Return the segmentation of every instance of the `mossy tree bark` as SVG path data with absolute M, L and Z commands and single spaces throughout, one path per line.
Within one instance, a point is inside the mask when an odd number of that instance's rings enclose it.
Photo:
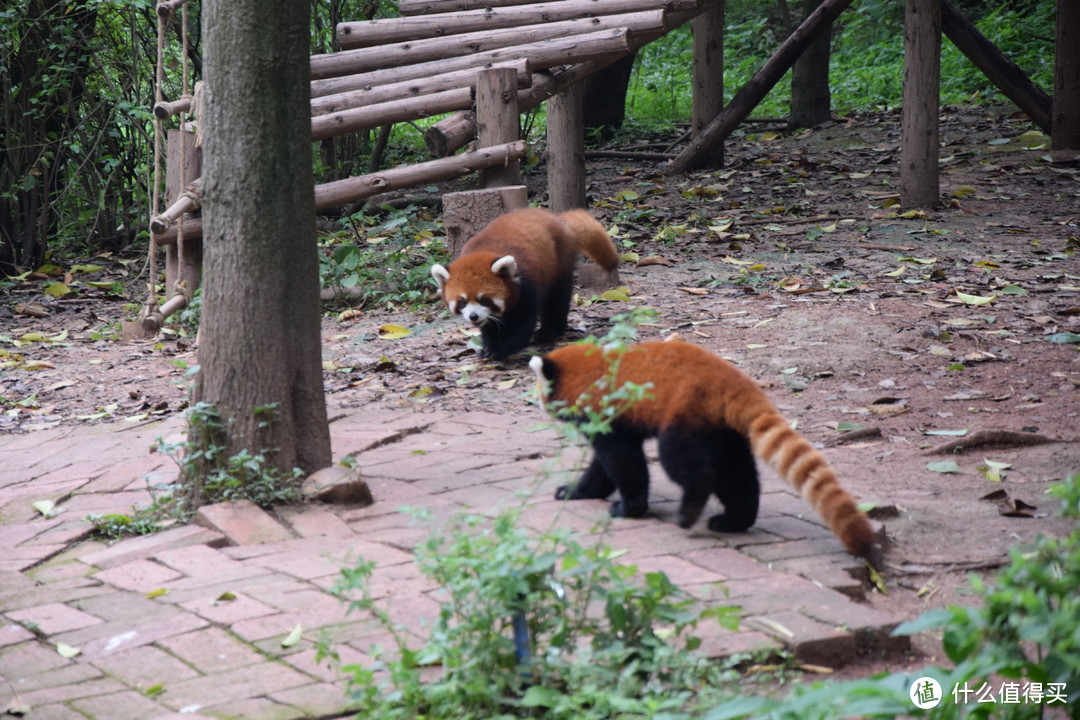
M 222 442 L 228 455 L 244 450 L 267 455 L 270 466 L 287 472 L 296 466 L 307 473 L 331 464 L 330 440 L 322 380 L 318 264 L 315 236 L 314 188 L 310 134 L 309 85 L 310 4 L 291 0 L 211 0 L 203 5 L 206 92 L 203 197 L 205 242 L 202 328 L 194 400 L 211 404 L 225 421 Z M 189 427 L 189 439 L 200 437 L 199 428 Z M 260 28 L 274 28 L 275 37 L 268 39 Z

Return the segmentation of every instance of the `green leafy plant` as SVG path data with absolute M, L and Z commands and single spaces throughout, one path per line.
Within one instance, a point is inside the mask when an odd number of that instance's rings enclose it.
M 736 673 L 691 651 L 699 642 L 691 633 L 703 616 L 693 612 L 693 602 L 659 572 L 640 573 L 635 566 L 616 563 L 622 553 L 601 544 L 584 545 L 567 529 L 553 529 L 534 538 L 521 522 L 519 510 L 508 510 L 493 518 L 474 515 L 460 516 L 417 548 L 415 557 L 423 573 L 441 586 L 444 599 L 425 645 L 416 649 L 368 591 L 374 563 L 363 560 L 344 570 L 337 591 L 352 598 L 351 609 L 372 613 L 394 640 L 393 649 L 375 648 L 373 665 L 346 667 L 350 696 L 361 718 L 619 718 L 685 717 L 726 695 Z M 714 609 L 705 617 L 736 625 L 737 608 Z M 324 643 L 321 653 L 334 655 Z
M 362 302 L 411 308 L 425 303 L 433 288 L 429 268 L 433 263 L 448 261 L 442 241 L 435 237 L 436 223 L 432 217 L 410 205 L 402 210 L 389 210 L 389 216 L 380 222 L 359 213 L 349 218 L 349 229 L 326 237 L 321 244 L 320 270 L 324 287 L 338 287 L 352 289 Z

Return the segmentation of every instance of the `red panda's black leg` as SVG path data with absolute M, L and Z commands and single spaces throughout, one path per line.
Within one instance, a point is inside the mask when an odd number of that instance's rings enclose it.
M 715 441 L 721 469 L 715 479 L 715 491 L 725 509 L 724 513 L 710 517 L 708 524 L 709 529 L 716 532 L 742 532 L 750 528 L 756 520 L 760 502 L 760 482 L 749 439 L 731 430 L 722 430 Z
M 641 438 L 625 431 L 615 431 L 610 433 L 598 435 L 593 438 L 594 458 L 578 483 L 572 487 L 562 486 L 556 490 L 556 499 L 598 499 L 607 497 L 617 488 L 621 497 L 610 505 L 609 512 L 614 517 L 641 517 L 648 510 L 648 471 Z
M 563 334 L 566 330 L 573 289 L 573 282 L 572 275 L 559 280 L 548 290 L 543 299 L 542 305 L 539 309 L 539 330 L 537 334 L 537 339 L 542 342 L 553 341 Z
M 684 529 L 692 527 L 699 518 L 715 488 L 715 477 L 719 471 L 715 449 L 710 441 L 710 433 L 675 427 L 667 430 L 659 436 L 659 453 L 662 466 L 670 478 L 682 488 L 683 493 L 677 513 L 677 523 Z

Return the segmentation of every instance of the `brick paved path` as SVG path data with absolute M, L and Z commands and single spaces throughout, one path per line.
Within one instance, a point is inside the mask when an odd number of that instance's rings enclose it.
M 314 644 L 323 631 L 336 640 L 343 662 L 364 662 L 378 628 L 328 594 L 345 559 L 362 556 L 378 563 L 371 584 L 377 595 L 392 598 L 391 616 L 417 632 L 438 613 L 431 583 L 414 568 L 411 549 L 429 534 L 398 509 L 404 505 L 429 509 L 438 520 L 466 508 L 484 512 L 526 501 L 523 521 L 540 530 L 554 522 L 593 534 L 607 503 L 553 501 L 558 443 L 553 431 L 536 431 L 537 417 L 374 410 L 341 412 L 331 426 L 335 458 L 354 454 L 377 502 L 359 510 L 317 505 L 283 509 L 275 518 L 248 504 L 207 508 L 201 525 L 178 526 L 156 534 L 108 544 L 88 539 L 87 514 L 126 513 L 151 501 L 146 484 L 174 478 L 175 466 L 169 458 L 149 451 L 156 437 L 180 434 L 179 418 L 153 425 L 62 428 L 0 438 L 0 714 L 12 701 L 29 707 L 28 720 L 143 720 L 241 717 L 262 720 L 340 716 L 343 712 L 343 684 L 328 663 L 317 663 Z M 805 662 L 841 666 L 859 652 L 901 649 L 907 640 L 887 638 L 897 620 L 857 600 L 863 588 L 848 572 L 859 568 L 807 505 L 775 480 L 765 482 L 762 518 L 750 533 L 730 536 L 679 529 L 673 522 L 677 491 L 653 465 L 655 518 L 613 522 L 607 544 L 629 550 L 623 561 L 666 572 L 674 582 L 708 602 L 742 605 L 746 615 L 739 632 L 699 627 L 711 656 L 786 646 Z M 39 500 L 52 500 L 60 512 L 48 519 L 31 506 Z M 299 624 L 304 638 L 286 649 L 280 642 Z M 59 642 L 81 651 L 69 660 L 56 651 Z

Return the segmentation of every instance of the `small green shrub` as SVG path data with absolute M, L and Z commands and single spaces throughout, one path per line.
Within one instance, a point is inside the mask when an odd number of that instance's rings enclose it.
M 320 273 L 324 287 L 356 288 L 361 302 L 412 308 L 425 303 L 434 288 L 429 271 L 431 264 L 448 261 L 443 241 L 435 236 L 438 226 L 433 217 L 410 205 L 403 210 L 389 210 L 387 218 L 379 221 L 359 213 L 348 219 L 349 229 L 325 237 L 320 245 Z
M 373 613 L 395 640 L 394 649 L 374 648 L 375 665 L 346 667 L 350 697 L 358 711 L 356 718 L 508 718 L 533 717 L 584 720 L 591 718 L 688 718 L 729 694 L 736 673 L 691 651 L 700 643 L 691 633 L 699 622 L 717 620 L 732 628 L 737 622 L 737 608 L 718 608 L 694 614 L 692 599 L 680 592 L 661 571 L 641 574 L 636 567 L 615 562 L 622 553 L 601 544 L 585 545 L 566 529 L 553 529 L 535 538 L 522 526 L 519 510 L 510 510 L 491 518 L 474 515 L 461 516 L 416 549 L 419 568 L 442 587 L 444 599 L 424 647 L 414 649 L 367 590 L 374 564 L 363 560 L 345 571 L 337 589 L 344 596 L 361 595 L 350 608 Z

